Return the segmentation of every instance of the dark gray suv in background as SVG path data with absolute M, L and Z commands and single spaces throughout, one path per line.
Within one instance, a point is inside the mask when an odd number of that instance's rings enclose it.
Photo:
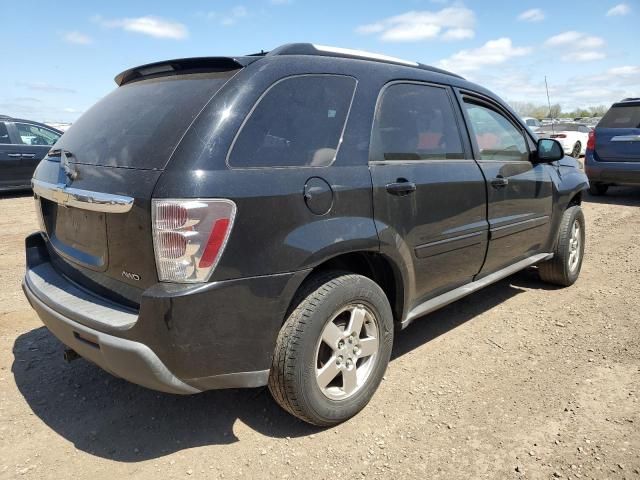
M 77 354 L 130 381 L 165 392 L 189 394 L 215 388 L 268 386 L 277 402 L 289 412 L 315 425 L 333 425 L 358 413 L 375 393 L 389 361 L 395 330 L 432 311 L 522 269 L 536 265 L 542 279 L 566 287 L 577 279 L 583 258 L 585 226 L 580 204 L 588 182 L 574 159 L 565 156 L 555 139 L 535 140 L 517 115 L 491 92 L 456 75 L 416 63 L 363 52 L 306 44 L 289 44 L 262 55 L 172 60 L 133 68 L 115 77 L 118 88 L 85 113 L 60 139 L 39 166 L 32 181 L 42 230 L 26 238 L 27 271 L 22 287 L 44 323 L 68 347 L 71 358 Z

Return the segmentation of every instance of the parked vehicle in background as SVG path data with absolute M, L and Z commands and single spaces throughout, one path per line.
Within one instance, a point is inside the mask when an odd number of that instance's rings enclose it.
M 45 156 L 51 147 L 64 132 L 41 123 L 23 119 L 14 118 L 4 115 L 0 115 L 0 191 L 27 189 L 31 187 L 31 179 L 38 164 Z
M 529 129 L 535 133 L 537 133 L 541 126 L 542 125 L 538 119 L 531 117 L 523 117 L 523 120 Z
M 640 186 L 640 98 L 628 98 L 613 104 L 590 134 L 585 157 L 585 169 L 590 181 L 590 192 L 595 195 L 604 195 L 610 185 L 623 185 Z
M 542 280 L 567 287 L 578 279 L 584 250 L 585 225 L 580 203 L 588 179 L 555 139 L 536 139 L 509 106 L 486 89 L 440 69 L 376 54 L 308 44 L 290 44 L 263 55 L 172 60 L 130 69 L 115 77 L 118 87 L 76 121 L 39 165 L 32 181 L 42 230 L 26 238 L 27 268 L 22 288 L 45 325 L 71 350 L 121 377 L 156 390 L 184 394 L 219 388 L 268 386 L 274 398 L 287 412 L 315 425 L 332 425 L 352 417 L 368 403 L 383 378 L 391 354 L 394 332 L 428 313 L 529 266 L 536 265 Z
M 63 122 L 45 122 L 45 124 L 58 130 L 64 132 L 71 126 L 71 123 Z
M 537 133 L 540 138 L 552 138 L 557 140 L 562 146 L 565 153 L 575 158 L 585 154 L 590 128 L 583 124 L 571 123 L 560 123 L 541 127 Z

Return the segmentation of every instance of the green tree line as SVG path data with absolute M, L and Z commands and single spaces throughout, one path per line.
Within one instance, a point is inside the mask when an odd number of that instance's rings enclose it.
M 548 105 L 538 104 L 532 102 L 514 101 L 509 103 L 515 111 L 522 117 L 531 117 L 539 119 L 546 118 L 566 118 L 589 117 L 600 117 L 605 114 L 609 107 L 605 105 L 590 106 L 576 109 L 569 111 L 563 111 L 560 104 L 552 104 L 550 109 Z

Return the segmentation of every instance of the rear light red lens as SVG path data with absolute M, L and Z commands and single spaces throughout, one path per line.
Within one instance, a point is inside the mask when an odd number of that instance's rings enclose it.
M 230 222 L 228 218 L 223 218 L 216 221 L 210 235 L 204 252 L 199 262 L 199 268 L 210 268 L 214 263 L 226 238 L 227 231 L 229 227 Z
M 180 205 L 168 203 L 167 204 L 159 205 L 156 214 L 156 224 L 157 228 L 164 230 L 176 229 L 182 227 L 188 221 L 188 214 L 187 209 Z
M 596 136 L 595 130 L 591 130 L 588 135 L 588 139 L 586 149 L 591 150 L 595 150 Z
M 550 138 L 566 138 L 566 134 L 554 134 L 556 135 L 551 135 Z
M 158 255 L 163 258 L 168 259 L 176 259 L 181 257 L 185 254 L 187 245 L 187 238 L 182 233 L 170 231 L 159 232 L 157 241 L 158 245 Z

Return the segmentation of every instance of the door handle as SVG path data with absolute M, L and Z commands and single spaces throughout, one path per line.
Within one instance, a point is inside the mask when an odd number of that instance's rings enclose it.
M 416 190 L 416 184 L 403 179 L 398 179 L 399 181 L 392 183 L 387 184 L 385 188 L 389 194 L 400 196 L 404 196 L 408 195 L 412 193 Z
M 9 153 L 8 155 L 7 153 L 8 157 L 13 158 L 20 158 L 22 155 L 19 153 Z
M 491 185 L 495 188 L 501 188 L 507 186 L 509 182 L 508 180 L 509 179 L 502 176 L 498 176 L 492 180 L 490 181 Z
M 24 158 L 34 158 L 35 156 L 35 154 L 31 153 L 33 154 L 21 154 L 21 157 Z

